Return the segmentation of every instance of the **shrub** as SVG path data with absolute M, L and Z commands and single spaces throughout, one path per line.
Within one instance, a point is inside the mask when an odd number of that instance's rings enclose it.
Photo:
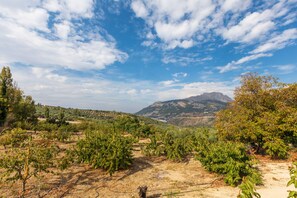
M 3 145 L 5 148 L 7 145 L 11 145 L 13 147 L 19 146 L 26 140 L 30 137 L 25 130 L 23 130 L 19 128 L 15 128 L 10 131 L 6 131 L 6 133 L 0 136 L 0 145 Z
M 248 176 L 244 177 L 242 182 L 239 186 L 240 190 L 240 192 L 238 196 L 238 198 L 251 198 L 255 197 L 257 198 L 261 198 L 260 194 L 256 192 L 255 185 L 260 182 L 261 182 L 261 177 L 259 173 L 255 171 L 254 171 Z
M 164 134 L 159 134 L 151 135 L 150 138 L 150 142 L 144 149 L 144 153 L 149 156 L 159 156 L 163 155 L 167 157 L 167 159 L 169 159 L 175 161 L 180 161 L 184 160 L 187 155 L 191 153 L 193 149 L 193 145 L 192 143 L 193 138 L 192 134 L 184 133 L 178 133 L 177 131 L 173 131 L 171 132 L 167 132 Z
M 55 157 L 58 151 L 53 147 L 43 147 L 31 144 L 24 148 L 14 148 L 10 149 L 4 154 L 0 156 L 0 168 L 4 169 L 4 173 L 0 175 L 0 179 L 6 181 L 10 181 L 15 182 L 19 180 L 22 182 L 22 192 L 21 197 L 25 197 L 26 187 L 27 181 L 32 177 L 36 177 L 39 173 L 44 172 L 49 172 L 49 168 L 54 166 Z
M 39 131 L 47 131 L 49 132 L 58 130 L 58 126 L 55 124 L 53 124 L 45 122 L 39 122 L 36 126 L 36 130 Z
M 132 163 L 132 139 L 123 136 L 117 133 L 105 133 L 98 131 L 90 131 L 86 133 L 86 138 L 81 140 L 77 144 L 77 148 L 75 151 L 77 158 L 78 162 L 83 162 L 91 164 L 94 168 L 102 168 L 106 170 L 111 175 L 116 171 L 122 169 L 127 169 Z
M 265 142 L 263 147 L 268 155 L 275 159 L 277 158 L 282 159 L 286 159 L 288 156 L 288 148 L 287 146 L 282 139 L 276 138 L 270 138 L 269 140 Z
M 218 141 L 220 142 L 205 144 L 205 147 L 198 147 L 196 151 L 197 151 L 196 159 L 198 159 L 207 170 L 224 175 L 225 179 L 224 179 L 226 183 L 233 186 L 237 185 L 241 182 L 243 177 L 252 174 L 253 171 L 251 157 L 247 154 L 246 149 L 244 145 L 240 143 L 228 142 L 224 142 Z

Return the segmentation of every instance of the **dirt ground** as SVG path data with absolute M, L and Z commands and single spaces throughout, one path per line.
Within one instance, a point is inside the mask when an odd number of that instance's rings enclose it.
M 54 175 L 50 174 L 44 175 L 44 177 L 30 182 L 27 197 L 44 197 L 48 198 L 63 197 L 78 197 L 83 198 L 92 197 L 121 197 L 125 198 L 138 197 L 137 187 L 145 185 L 148 187 L 147 196 L 151 198 L 156 197 L 191 197 L 212 198 L 235 197 L 239 194 L 239 189 L 225 185 L 222 178 L 218 175 L 209 173 L 201 166 L 200 162 L 190 158 L 187 162 L 179 163 L 173 162 L 161 157 L 155 158 L 148 158 L 142 155 L 139 148 L 135 146 L 134 151 L 134 161 L 131 169 L 117 172 L 112 177 L 102 170 L 94 169 L 85 165 L 75 166 L 63 172 Z M 289 173 L 288 168 L 291 164 L 290 160 L 286 161 L 272 161 L 264 158 L 259 160 L 258 166 L 263 176 L 264 181 L 264 185 L 257 187 L 257 192 L 259 192 L 263 198 L 285 198 L 288 194 L 287 190 L 294 189 L 285 187 L 289 179 Z M 19 191 L 19 182 L 13 185 L 1 184 L 0 193 L 0 197 L 16 197 Z

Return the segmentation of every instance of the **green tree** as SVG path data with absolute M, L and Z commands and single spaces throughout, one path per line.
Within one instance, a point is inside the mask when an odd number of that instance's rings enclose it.
M 34 102 L 31 96 L 25 96 L 22 90 L 17 87 L 13 80 L 11 72 L 9 67 L 3 67 L 1 72 L 0 79 L 0 87 L 1 85 L 0 94 L 0 127 L 9 126 L 14 123 L 19 121 L 22 122 L 35 122 L 38 120 L 35 116 L 36 111 Z
M 4 169 L 4 172 L 0 175 L 0 179 L 7 181 L 15 182 L 20 180 L 22 184 L 22 192 L 21 197 L 25 197 L 27 187 L 27 183 L 30 178 L 38 176 L 42 172 L 49 172 L 49 168 L 56 166 L 56 162 L 55 157 L 57 153 L 57 149 L 54 147 L 45 147 L 41 145 L 38 146 L 31 143 L 23 148 L 14 148 L 10 149 L 4 154 L 0 156 L 0 168 Z
M 45 107 L 45 111 L 44 115 L 46 119 L 49 119 L 50 117 L 50 112 L 48 107 Z
M 0 77 L 1 84 L 0 95 L 0 126 L 1 128 L 4 124 L 6 120 L 8 112 L 8 107 L 9 91 L 13 85 L 12 84 L 12 76 L 9 67 L 3 67 Z
M 226 109 L 221 111 L 217 114 L 216 125 L 221 138 L 233 141 L 238 141 L 250 144 L 252 146 L 259 152 L 265 151 L 273 157 L 283 158 L 286 157 L 287 153 L 286 147 L 280 146 L 290 143 L 296 144 L 297 130 L 296 122 L 297 120 L 297 107 L 296 103 L 297 91 L 297 84 L 286 84 L 278 82 L 277 79 L 270 76 L 259 76 L 253 73 L 250 73 L 242 77 L 241 86 L 236 89 L 234 94 L 235 96 L 234 100 Z

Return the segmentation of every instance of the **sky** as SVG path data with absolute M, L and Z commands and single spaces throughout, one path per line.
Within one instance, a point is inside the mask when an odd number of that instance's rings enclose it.
M 250 72 L 256 72 L 261 75 L 271 75 L 277 77 L 281 82 L 292 83 L 297 82 L 297 0 L 157 0 L 0 0 L 0 66 L 10 66 L 14 80 L 26 95 L 31 95 L 37 103 L 67 107 L 118 111 L 134 113 L 154 102 L 188 97 L 208 92 L 221 92 L 232 97 L 234 89 L 240 85 L 240 76 Z

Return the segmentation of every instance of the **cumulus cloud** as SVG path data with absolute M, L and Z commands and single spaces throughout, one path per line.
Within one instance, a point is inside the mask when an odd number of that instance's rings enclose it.
M 165 1 L 153 0 L 132 0 L 131 4 L 131 8 L 135 13 L 136 17 L 142 18 L 145 21 L 150 32 L 154 32 L 157 37 L 148 38 L 144 45 L 148 46 L 152 45 L 155 46 L 157 41 L 164 49 L 189 48 L 194 46 L 198 43 L 205 41 L 210 36 L 217 36 L 223 38 L 225 41 L 230 42 L 249 44 L 260 42 L 270 39 L 274 33 L 278 31 L 277 27 L 285 23 L 289 24 L 296 21 L 296 16 L 288 13 L 294 9 L 294 2 L 288 0 L 284 0 L 273 3 L 265 3 L 260 6 L 249 0 L 227 0 L 223 1 L 199 0 L 186 0 L 182 1 L 176 0 Z M 250 7 L 253 10 L 250 12 Z M 157 38 L 161 40 L 160 43 Z
M 101 69 L 117 61 L 122 62 L 128 58 L 127 54 L 117 49 L 115 42 L 109 34 L 106 39 L 98 33 L 89 32 L 83 32 L 75 22 L 71 22 L 73 18 L 88 18 L 92 17 L 93 4 L 92 0 L 81 1 L 71 0 L 54 0 L 31 3 L 23 4 L 16 11 L 10 3 L 0 2 L 0 27 L 2 30 L 0 33 L 0 49 L 1 53 L 0 58 L 0 63 L 5 64 L 19 62 L 30 65 L 38 65 L 44 67 L 58 66 L 78 70 Z M 49 26 L 50 20 L 50 16 L 54 18 L 52 26 Z M 55 15 L 51 15 L 51 12 L 55 12 Z

